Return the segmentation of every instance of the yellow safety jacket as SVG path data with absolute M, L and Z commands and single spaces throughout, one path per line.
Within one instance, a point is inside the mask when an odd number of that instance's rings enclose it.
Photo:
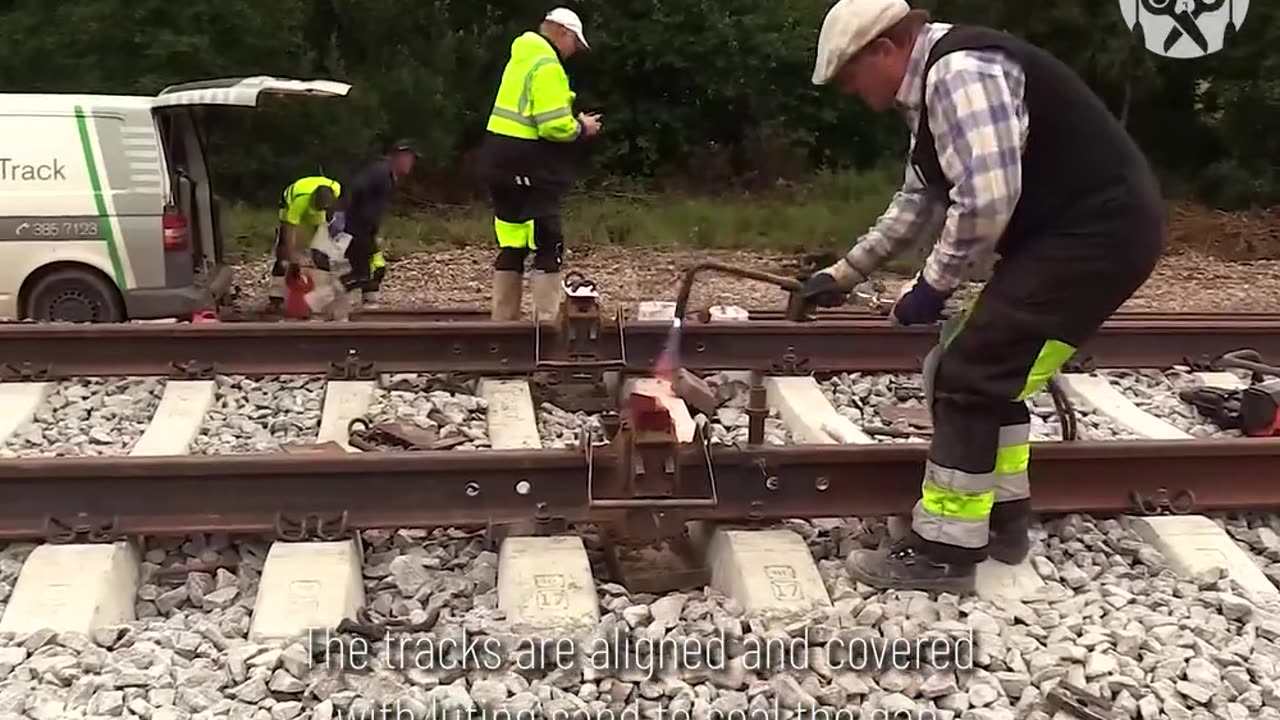
M 488 131 L 495 134 L 526 140 L 545 140 L 553 142 L 572 142 L 578 138 L 581 128 L 574 115 L 573 104 L 575 97 L 557 52 L 547 39 L 534 32 L 525 32 L 512 43 L 510 58 L 506 66 L 487 126 Z
M 547 39 L 535 32 L 526 32 L 514 40 L 489 119 L 485 139 L 475 160 L 481 178 L 491 184 L 522 186 L 550 191 L 553 195 L 568 189 L 575 177 L 581 150 L 587 138 L 582 132 L 573 107 L 576 96 L 570 85 L 558 53 Z
M 306 241 L 311 239 L 304 234 L 314 232 L 322 224 L 327 222 L 326 212 L 314 209 L 311 204 L 311 196 L 318 187 L 325 186 L 332 188 L 335 198 L 341 197 L 341 186 L 337 181 L 321 176 L 312 176 L 299 179 L 287 187 L 282 194 L 278 219 L 283 223 L 301 227 Z

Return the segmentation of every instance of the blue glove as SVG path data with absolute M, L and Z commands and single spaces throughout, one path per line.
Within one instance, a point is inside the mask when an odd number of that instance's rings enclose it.
M 900 298 L 891 310 L 891 318 L 898 324 L 906 326 L 910 325 L 931 324 L 941 320 L 941 314 L 949 294 L 935 289 L 922 278 L 919 278 L 907 293 Z

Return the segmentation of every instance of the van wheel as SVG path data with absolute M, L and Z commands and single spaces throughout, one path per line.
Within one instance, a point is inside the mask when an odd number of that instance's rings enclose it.
M 27 317 L 37 321 L 92 323 L 111 323 L 122 322 L 124 318 L 122 303 L 114 286 L 100 276 L 87 271 L 71 269 L 60 269 L 46 275 L 38 280 L 28 295 Z

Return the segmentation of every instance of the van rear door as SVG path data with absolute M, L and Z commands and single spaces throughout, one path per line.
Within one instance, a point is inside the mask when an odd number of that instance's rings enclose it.
M 219 79 L 189 82 L 168 87 L 160 92 L 153 103 L 156 108 L 209 105 L 256 107 L 262 95 L 296 95 L 338 97 L 347 95 L 351 87 L 349 84 L 327 80 L 299 80 L 261 76 L 254 77 Z
M 194 263 L 209 274 L 210 289 L 217 295 L 223 295 L 230 286 L 231 269 L 222 267 L 223 251 L 222 224 L 219 217 L 219 203 L 211 183 L 211 174 L 205 153 L 206 138 L 199 108 L 210 106 L 257 107 L 263 96 L 345 97 L 352 87 L 348 84 L 329 80 L 301 80 L 263 76 L 194 81 L 167 87 L 156 96 L 152 105 L 160 120 L 176 204 L 186 219 L 192 235 Z

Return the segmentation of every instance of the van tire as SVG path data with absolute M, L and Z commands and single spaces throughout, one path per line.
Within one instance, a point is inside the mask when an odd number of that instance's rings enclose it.
M 37 280 L 28 293 L 25 314 L 30 319 L 43 322 L 116 323 L 125 320 L 123 303 L 117 290 L 109 281 L 93 271 L 68 268 L 51 271 Z

